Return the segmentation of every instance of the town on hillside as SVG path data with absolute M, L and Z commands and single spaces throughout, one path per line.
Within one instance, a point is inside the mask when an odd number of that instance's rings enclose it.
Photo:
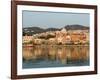
M 27 46 L 42 45 L 88 45 L 89 43 L 89 29 L 85 29 L 81 30 L 83 29 L 79 30 L 67 30 L 64 28 L 63 28 L 60 30 L 48 31 L 34 34 L 30 35 L 25 34 L 25 36 L 24 34 L 22 38 L 23 46 Z

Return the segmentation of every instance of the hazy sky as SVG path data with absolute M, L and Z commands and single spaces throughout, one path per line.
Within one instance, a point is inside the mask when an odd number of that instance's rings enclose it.
M 23 27 L 32 27 L 36 26 L 34 27 L 48 28 L 48 27 L 61 28 L 65 26 L 66 25 L 79 24 L 80 25 L 89 26 L 89 23 L 90 19 L 89 21 L 90 17 L 89 14 L 83 13 L 69 13 L 65 12 L 67 13 L 63 12 L 43 12 L 29 11 L 23 11 Z

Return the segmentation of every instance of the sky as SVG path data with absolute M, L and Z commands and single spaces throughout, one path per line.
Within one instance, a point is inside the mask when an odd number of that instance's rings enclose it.
M 23 11 L 22 17 L 23 21 L 22 19 L 23 25 L 23 27 L 34 27 L 49 28 L 61 28 L 67 25 L 72 25 L 77 24 L 87 26 L 89 27 L 90 20 L 88 19 L 90 19 L 90 15 L 87 13 L 75 13 L 61 12 L 50 12 L 36 11 Z

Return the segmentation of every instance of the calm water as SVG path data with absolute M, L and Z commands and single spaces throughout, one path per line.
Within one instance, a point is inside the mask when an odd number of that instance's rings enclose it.
M 69 46 L 61 46 L 63 45 L 55 46 L 57 45 L 53 46 L 47 46 L 46 45 L 42 46 L 28 47 L 23 47 L 23 68 L 39 68 L 54 67 L 63 67 L 67 66 L 65 67 L 70 66 L 70 67 L 73 66 L 85 66 L 89 65 L 89 46 L 74 46 L 76 45 L 72 46 L 73 45 Z

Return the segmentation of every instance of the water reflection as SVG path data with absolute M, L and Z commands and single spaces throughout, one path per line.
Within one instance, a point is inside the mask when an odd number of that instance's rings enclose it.
M 45 45 L 41 46 L 37 45 L 38 46 L 30 47 L 23 47 L 23 68 L 39 68 L 43 67 L 41 68 L 46 67 L 56 67 L 71 66 L 82 66 L 89 65 L 89 46 L 74 46 L 76 45 L 72 46 L 73 45 L 69 46 L 64 46 L 60 45 L 58 46 L 54 45 L 56 46 L 52 46 L 48 45 L 50 46 Z

